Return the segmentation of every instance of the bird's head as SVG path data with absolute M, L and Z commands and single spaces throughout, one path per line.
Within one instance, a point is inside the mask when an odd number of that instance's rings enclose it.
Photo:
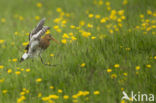
M 47 34 L 46 36 L 45 34 L 45 39 L 50 41 L 51 40 L 55 41 L 56 43 L 60 43 L 49 34 Z

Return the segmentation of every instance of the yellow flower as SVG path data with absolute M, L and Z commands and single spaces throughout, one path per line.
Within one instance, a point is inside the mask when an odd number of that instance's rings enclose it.
M 68 99 L 70 97 L 68 95 L 64 95 L 63 97 L 64 99 Z
M 22 45 L 24 46 L 26 46 L 30 43 L 28 42 L 23 42 Z
M 122 27 L 122 24 L 120 23 L 118 23 L 119 27 Z
M 119 17 L 117 20 L 118 22 L 122 22 L 122 21 Z
M 130 51 L 130 48 L 124 48 L 128 51 Z
M 67 22 L 68 21 L 64 20 L 63 19 L 62 24 L 66 24 Z
M 111 77 L 113 79 L 117 78 L 117 75 L 116 74 L 112 74 Z
M 124 77 L 125 76 L 129 75 L 127 73 L 123 73 Z
M 133 98 L 131 97 L 128 99 L 131 101 L 133 101 Z
M 30 91 L 28 90 L 26 90 L 27 95 Z
M 82 62 L 81 67 L 85 67 L 85 65 L 87 64 L 83 63 Z
M 61 20 L 61 18 L 56 18 L 53 20 L 55 23 L 59 23 Z
M 108 0 L 105 4 L 106 6 L 110 6 L 110 2 Z
M 110 11 L 111 9 L 111 7 L 107 7 L 107 10 Z
M 140 74 L 138 73 L 140 72 L 136 72 L 136 75 Z
M 119 15 L 123 15 L 124 14 L 124 10 L 119 10 L 118 13 Z
M 55 30 L 60 33 L 61 32 L 63 31 L 60 29 Z
M 39 20 L 41 18 L 39 16 L 35 16 L 35 20 Z
M 6 19 L 5 18 L 1 18 L 1 22 L 4 23 L 6 22 Z
M 149 64 L 146 65 L 147 68 L 151 68 L 151 65 Z
M 115 68 L 119 68 L 121 66 L 119 64 L 115 64 L 114 66 Z
M 21 92 L 20 95 L 25 95 L 25 92 Z
M 142 14 L 140 14 L 140 18 L 144 18 L 144 15 Z
M 49 87 L 50 89 L 54 89 L 54 87 L 52 86 Z
M 68 43 L 67 42 L 67 40 L 66 39 L 62 39 L 61 43 L 62 42 L 64 44 Z
M 48 103 L 56 103 L 52 100 L 48 100 Z
M 125 100 L 121 100 L 121 103 L 126 103 Z
M 136 66 L 136 70 L 140 70 L 140 66 Z
M 96 16 L 95 14 L 95 18 L 98 19 L 101 17 L 98 13 Z
M 93 18 L 94 15 L 93 14 L 89 14 L 88 16 L 89 18 Z
M 0 69 L 3 69 L 5 67 L 2 65 L 0 65 Z
M 30 34 L 28 33 L 24 34 L 28 36 Z
M 73 40 L 77 40 L 77 38 L 73 36 L 70 38 Z
M 88 25 L 88 28 L 93 28 L 93 25 L 88 23 L 87 27 Z
M 73 103 L 77 103 L 79 101 L 77 100 L 73 100 Z
M 83 96 L 85 96 L 89 94 L 91 92 L 87 91 L 84 91 L 83 94 Z
M 37 78 L 36 81 L 37 82 L 41 82 L 43 80 L 41 78 Z
M 75 99 L 79 97 L 76 95 L 72 95 L 73 96 L 71 97 Z
M 30 72 L 30 69 L 28 68 L 24 71 L 29 72 Z
M 0 44 L 3 44 L 4 42 L 4 40 L 0 40 Z
M 125 16 L 121 16 L 121 19 L 125 20 L 123 19 L 127 18 Z
M 103 17 L 100 22 L 103 23 L 107 22 L 106 21 L 105 17 L 104 19 Z
M 17 59 L 16 58 L 11 60 L 14 62 L 17 62 Z
M 9 75 L 12 71 L 12 69 L 8 69 L 7 73 L 8 72 Z
M 152 11 L 151 10 L 147 10 L 147 14 L 150 15 L 152 15 Z
M 24 91 L 26 91 L 26 88 L 21 89 Z
M 107 69 L 108 74 L 109 73 L 112 72 L 112 69 Z
M 54 99 L 58 99 L 60 97 L 56 95 L 49 95 L 49 98 Z
M 39 99 L 42 95 L 42 93 L 38 93 L 38 97 Z
M 57 12 L 61 12 L 63 10 L 61 8 L 57 8 L 56 10 Z
M 123 89 L 125 88 L 121 88 L 121 91 L 125 90 Z
M 60 89 L 58 89 L 58 93 L 62 93 L 62 90 Z
M 94 36 L 92 36 L 91 39 L 96 39 L 96 37 Z
M 62 37 L 65 38 L 69 38 L 68 34 L 64 33 Z
M 60 12 L 60 16 L 63 17 L 65 13 L 64 12 Z
M 94 91 L 94 95 L 99 95 L 101 93 L 98 91 Z
M 19 67 L 15 68 L 19 70 L 20 68 Z
M 74 29 L 76 27 L 74 25 L 70 25 L 70 28 Z
M 3 83 L 4 81 L 4 79 L 0 79 L 0 83 Z
M 85 22 L 84 21 L 80 21 L 80 24 L 78 25 L 83 26 L 85 25 Z
M 52 57 L 55 55 L 52 53 L 49 55 Z
M 122 4 L 125 5 L 128 3 L 128 0 L 124 0 Z
M 14 35 L 18 35 L 19 33 L 18 32 L 14 32 Z
M 6 89 L 1 91 L 3 92 L 1 93 L 6 94 L 8 91 Z
M 24 20 L 23 16 L 19 16 L 19 20 L 22 21 Z
M 91 35 L 91 33 L 89 32 L 82 32 L 82 36 L 87 37 Z
M 154 11 L 153 16 L 156 17 L 156 12 L 155 13 Z
M 42 3 L 39 2 L 35 5 L 39 8 L 43 7 L 42 6 Z
M 156 56 L 154 56 L 154 59 L 156 59 Z
M 51 99 L 48 97 L 42 97 L 42 100 L 45 101 L 47 101 Z
M 19 71 L 16 71 L 15 74 L 18 75 L 22 72 Z

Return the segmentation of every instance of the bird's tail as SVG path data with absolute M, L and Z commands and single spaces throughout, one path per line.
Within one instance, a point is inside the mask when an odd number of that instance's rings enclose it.
M 20 60 L 20 62 L 21 62 L 27 59 L 28 57 L 28 53 L 24 53 Z

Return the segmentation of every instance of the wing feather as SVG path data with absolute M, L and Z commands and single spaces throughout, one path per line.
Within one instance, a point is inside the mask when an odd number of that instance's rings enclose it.
M 29 35 L 29 42 L 31 38 L 31 37 L 42 29 L 45 21 L 46 19 L 47 18 L 42 18 L 44 19 L 41 19 L 39 23 L 37 25 L 32 31 Z

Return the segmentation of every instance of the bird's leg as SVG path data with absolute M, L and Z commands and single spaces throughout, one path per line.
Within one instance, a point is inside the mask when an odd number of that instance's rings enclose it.
M 42 58 L 40 54 L 40 59 L 43 65 L 44 64 L 46 64 L 42 61 L 44 60 Z

